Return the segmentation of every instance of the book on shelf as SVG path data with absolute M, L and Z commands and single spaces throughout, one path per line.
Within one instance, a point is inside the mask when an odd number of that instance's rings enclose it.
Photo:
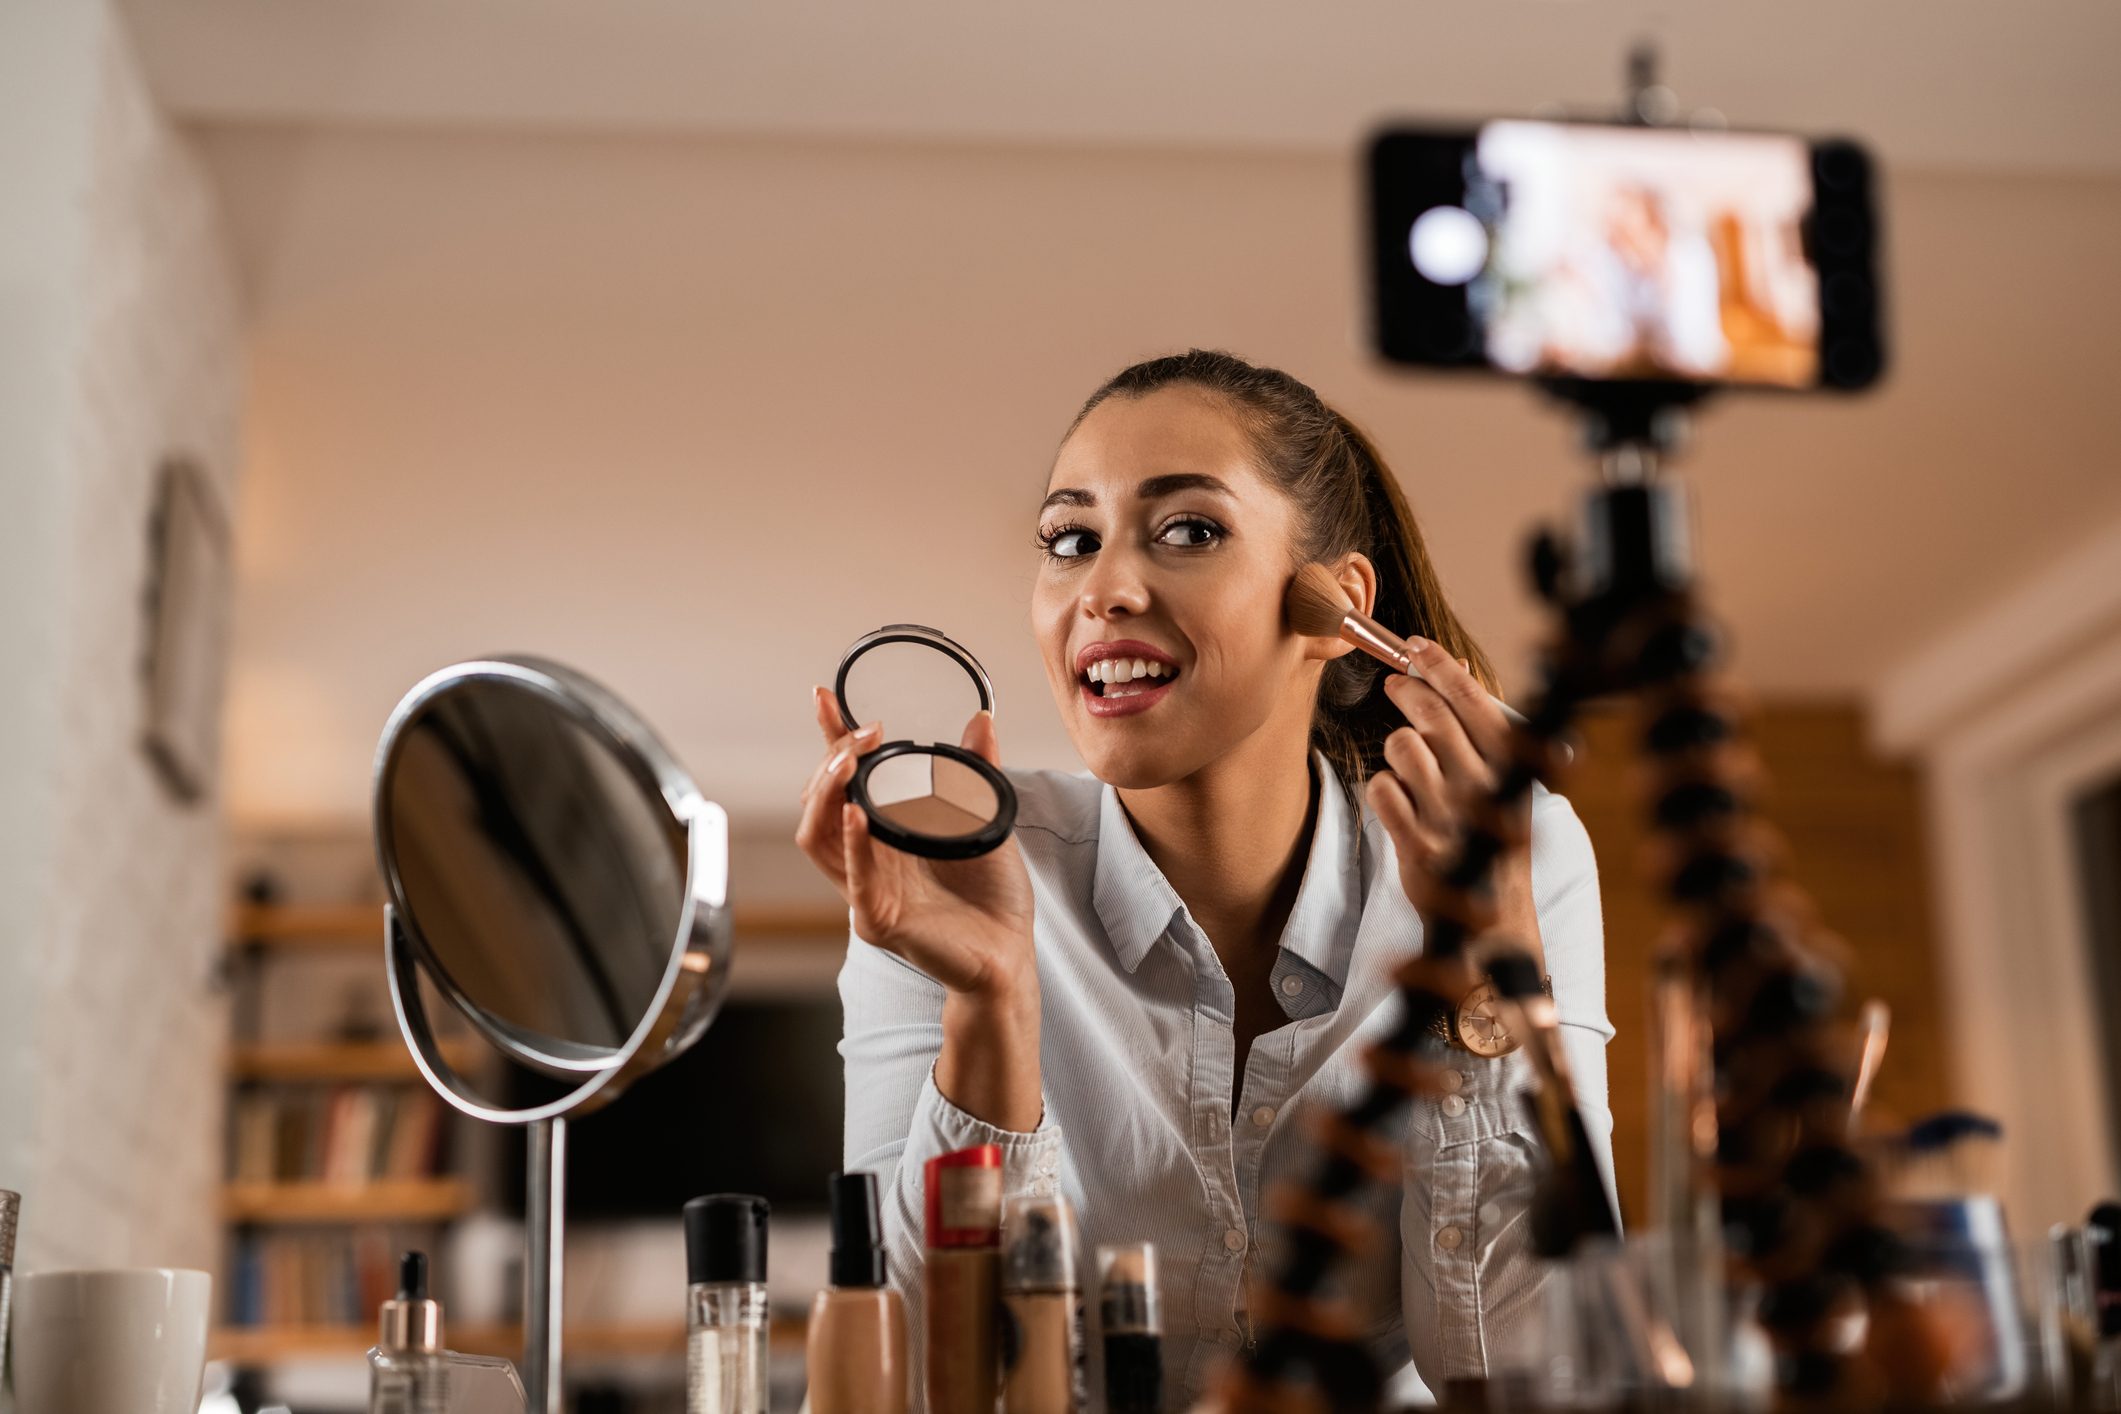
M 326 1233 L 272 1232 L 239 1238 L 233 1253 L 226 1319 L 229 1325 L 241 1327 L 293 1325 L 362 1326 L 374 1321 L 379 1305 L 394 1294 L 399 1252 L 427 1245 L 432 1235 L 419 1229 L 376 1227 Z
M 443 1173 L 447 1127 L 442 1101 L 428 1091 L 404 1084 L 370 1084 L 250 1092 L 238 1097 L 232 1122 L 231 1180 L 243 1184 L 311 1183 L 350 1187 L 382 1181 L 404 1181 L 436 1176 Z

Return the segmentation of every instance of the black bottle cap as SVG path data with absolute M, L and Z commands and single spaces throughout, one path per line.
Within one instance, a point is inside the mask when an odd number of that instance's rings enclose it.
M 881 1245 L 881 1226 L 878 1194 L 874 1175 L 868 1172 L 836 1173 L 829 1182 L 832 1246 L 829 1268 L 829 1285 L 838 1288 L 878 1288 L 885 1284 L 885 1260 Z
M 694 1198 L 683 1209 L 690 1284 L 763 1283 L 766 1277 L 768 1201 L 755 1195 L 715 1194 Z
M 428 1299 L 428 1275 L 426 1255 L 420 1251 L 408 1250 L 401 1254 L 397 1299 L 404 1301 L 418 1301 Z

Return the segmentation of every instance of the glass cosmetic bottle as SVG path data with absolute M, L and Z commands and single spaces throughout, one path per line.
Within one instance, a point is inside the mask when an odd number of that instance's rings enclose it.
M 1003 1374 L 1002 1405 L 1004 1414 L 1081 1414 L 1087 1407 L 1083 1299 L 1078 1278 L 1077 1227 L 1072 1209 L 1063 1197 L 1030 1194 L 1010 1199 L 1004 1226 L 1000 1347 Z
M 693 1199 L 684 1209 L 689 1275 L 686 1414 L 764 1414 L 768 1406 L 768 1357 L 769 1311 L 766 1287 L 768 1203 L 754 1195 L 716 1194 Z
M 1099 1246 L 1100 1306 L 1107 1414 L 1160 1414 L 1162 1397 L 1161 1323 L 1155 1246 L 1146 1243 Z
M 441 1304 L 429 1297 L 427 1262 L 424 1253 L 410 1250 L 401 1256 L 397 1297 L 382 1304 L 378 1345 L 369 1352 L 371 1371 L 369 1414 L 449 1414 L 449 1363 L 442 1347 Z
M 877 1188 L 872 1173 L 835 1174 L 830 1184 L 832 1247 L 828 1288 L 815 1297 L 806 1340 L 810 1414 L 906 1414 L 909 1397 L 907 1331 L 902 1297 L 887 1286 Z

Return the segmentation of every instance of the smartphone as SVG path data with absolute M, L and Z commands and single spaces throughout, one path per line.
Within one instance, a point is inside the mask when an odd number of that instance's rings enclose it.
M 1484 369 L 1523 377 L 1853 391 L 1874 383 L 1885 370 L 1872 158 L 1856 143 L 1775 133 L 1645 127 L 1561 121 L 1497 120 L 1472 128 L 1399 128 L 1379 133 L 1370 146 L 1368 180 L 1375 349 L 1391 362 L 1434 368 Z

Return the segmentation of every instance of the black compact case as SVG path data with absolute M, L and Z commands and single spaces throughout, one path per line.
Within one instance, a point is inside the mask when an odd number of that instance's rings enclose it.
M 846 790 L 847 798 L 864 811 L 871 835 L 893 849 L 931 859 L 958 860 L 980 857 L 1003 844 L 1013 830 L 1019 805 L 1012 785 L 1001 771 L 978 754 L 954 743 L 977 711 L 993 711 L 996 698 L 985 670 L 970 652 L 935 628 L 893 623 L 862 636 L 842 656 L 833 687 L 843 724 L 851 732 L 868 721 L 880 721 L 892 738 L 863 756 Z M 856 711 L 857 702 L 869 711 L 866 717 Z

